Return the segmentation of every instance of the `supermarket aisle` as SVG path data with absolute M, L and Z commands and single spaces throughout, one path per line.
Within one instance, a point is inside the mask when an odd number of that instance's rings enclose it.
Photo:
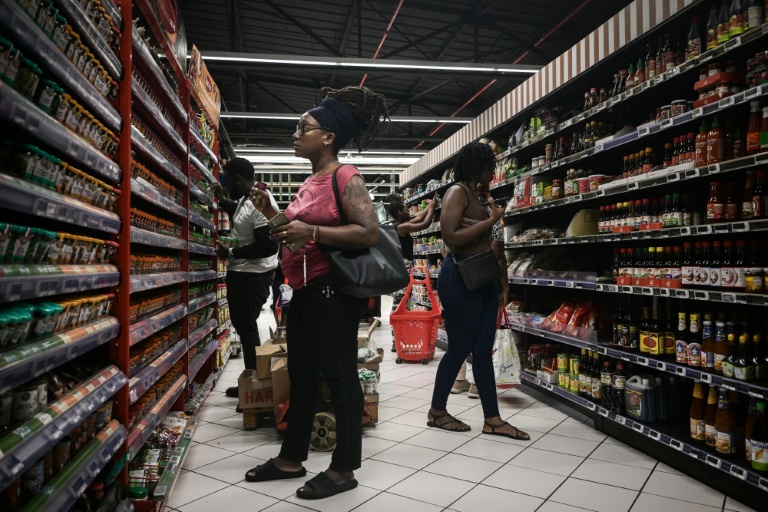
M 379 425 L 365 431 L 362 468 L 355 474 L 361 485 L 357 489 L 329 499 L 315 502 L 300 500 L 293 495 L 303 479 L 254 484 L 243 481 L 244 472 L 278 453 L 280 444 L 275 429 L 241 430 L 241 415 L 235 413 L 236 399 L 227 398 L 222 392 L 235 381 L 243 366 L 242 358 L 232 359 L 201 413 L 202 421 L 169 504 L 178 512 L 209 512 L 213 509 L 282 512 L 305 512 L 309 509 L 324 512 L 408 512 L 504 510 L 519 512 L 582 512 L 587 509 L 602 512 L 655 512 L 662 510 L 685 512 L 747 511 L 751 509 L 604 434 L 517 390 L 500 391 L 501 415 L 529 433 L 532 439 L 529 443 L 481 435 L 482 414 L 479 402 L 464 395 L 451 395 L 448 410 L 473 426 L 470 433 L 450 433 L 426 427 L 426 417 L 439 353 L 427 367 L 420 364 L 395 365 L 393 354 L 387 351 L 381 370 Z M 306 467 L 312 474 L 327 467 L 331 454 L 311 452 Z M 392 343 L 387 314 L 374 336 L 379 346 L 388 348 Z M 266 310 L 261 322 L 265 332 L 272 320 Z M 386 298 L 381 311 L 391 311 Z

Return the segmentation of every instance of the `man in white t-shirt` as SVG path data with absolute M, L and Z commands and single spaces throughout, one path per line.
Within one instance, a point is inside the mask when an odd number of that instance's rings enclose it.
M 231 321 L 241 340 L 245 369 L 256 369 L 255 349 L 260 343 L 257 320 L 268 297 L 278 261 L 278 242 L 269 238 L 268 220 L 254 206 L 249 197 L 249 193 L 255 181 L 253 164 L 243 158 L 235 158 L 227 163 L 224 167 L 227 191 L 233 200 L 224 199 L 223 188 L 219 185 L 214 190 L 220 206 L 231 218 L 231 237 L 237 239 L 233 248 L 219 241 L 216 251 L 219 258 L 227 260 L 227 295 Z M 227 389 L 227 396 L 238 397 L 237 386 Z M 278 209 L 277 203 L 270 193 L 269 197 L 274 209 Z

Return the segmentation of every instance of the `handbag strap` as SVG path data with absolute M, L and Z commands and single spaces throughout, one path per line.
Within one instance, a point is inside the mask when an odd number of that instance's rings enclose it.
M 332 187 L 335 199 L 340 215 L 343 224 L 348 224 L 342 205 L 339 190 L 337 178 L 337 171 L 344 165 L 340 165 L 332 174 Z

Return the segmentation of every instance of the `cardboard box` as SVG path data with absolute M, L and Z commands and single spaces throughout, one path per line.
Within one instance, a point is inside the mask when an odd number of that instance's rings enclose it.
M 287 339 L 285 335 L 281 336 L 279 334 L 280 332 L 284 333 L 286 328 L 279 328 L 278 331 L 273 331 L 269 326 L 270 336 L 270 340 L 263 343 L 264 344 L 287 344 Z
M 582 209 L 576 214 L 567 228 L 565 236 L 568 237 L 595 235 L 598 233 L 599 209 Z
M 377 349 L 378 356 L 371 361 L 366 363 L 358 363 L 358 369 L 367 369 L 373 371 L 379 371 L 379 364 L 383 361 L 384 351 L 381 347 Z
M 242 409 L 267 408 L 272 408 L 274 404 L 272 385 L 271 379 L 258 379 L 256 371 L 245 369 L 240 375 L 238 379 L 239 404 Z
M 270 379 L 272 357 L 287 357 L 287 344 L 268 344 L 256 347 L 256 371 L 258 379 Z
M 375 318 L 374 322 L 370 326 L 367 332 L 367 335 L 358 337 L 358 348 L 364 348 L 367 346 L 373 332 L 381 323 L 379 318 Z
M 288 401 L 290 393 L 290 383 L 287 365 L 288 360 L 285 358 L 281 358 L 274 361 L 271 366 L 271 378 L 273 393 L 274 406 L 275 416 L 279 415 L 278 406 Z
M 365 399 L 368 404 L 378 404 L 379 402 L 379 396 L 378 392 L 373 394 L 368 394 L 364 395 Z
M 372 418 L 370 425 L 374 425 L 379 422 L 378 421 L 378 404 L 367 404 L 368 409 L 371 414 Z

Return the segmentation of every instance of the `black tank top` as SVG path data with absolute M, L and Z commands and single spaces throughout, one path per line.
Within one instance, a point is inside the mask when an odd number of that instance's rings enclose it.
M 398 237 L 402 248 L 403 258 L 409 260 L 413 260 L 414 256 L 413 251 L 413 239 L 409 233 L 401 237 L 398 233 Z

